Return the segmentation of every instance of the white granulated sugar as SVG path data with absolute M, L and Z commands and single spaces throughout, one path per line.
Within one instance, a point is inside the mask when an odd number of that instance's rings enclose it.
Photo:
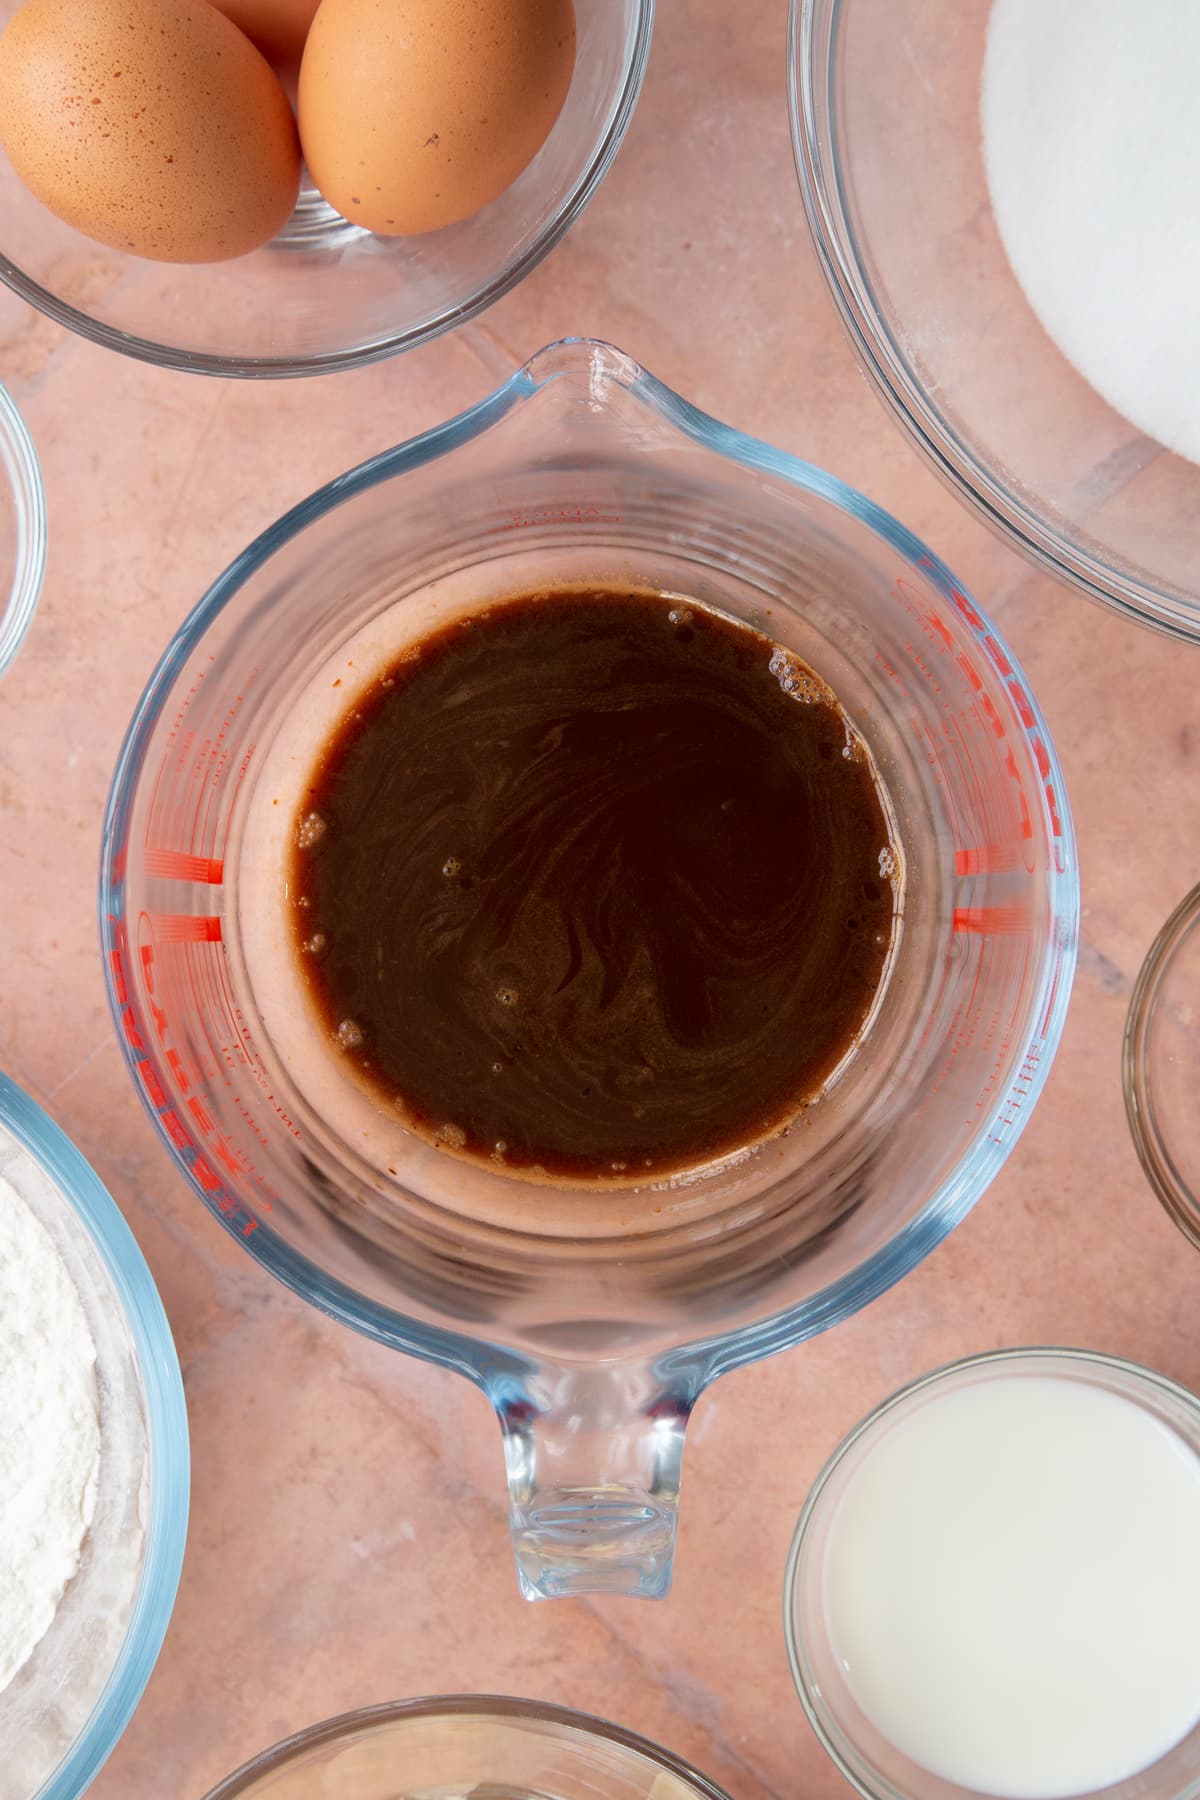
M 1197 204 L 1197 172 L 1200 168 L 1200 4 L 1193 0 L 995 0 L 989 22 L 982 86 L 983 147 L 993 210 L 1010 263 L 1036 315 L 1068 360 L 1112 406 L 1143 432 L 1192 461 L 1200 462 L 1200 332 L 1196 323 L 1200 287 L 1200 208 Z
M 49 1628 L 66 1586 L 78 1567 L 81 1547 L 95 1507 L 100 1438 L 95 1348 L 78 1292 L 47 1231 L 11 1184 L 0 1173 L 0 1691 L 7 1686 Z

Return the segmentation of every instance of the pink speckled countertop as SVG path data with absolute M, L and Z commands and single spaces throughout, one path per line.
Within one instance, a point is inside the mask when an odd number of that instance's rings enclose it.
M 1118 1051 L 1132 980 L 1156 928 L 1197 874 L 1195 652 L 1125 624 L 1043 579 L 987 535 L 914 456 L 854 364 L 809 245 L 787 140 L 783 0 L 737 10 L 718 0 L 675 0 L 662 8 L 644 99 L 613 173 L 578 227 L 522 287 L 477 323 L 411 356 L 357 373 L 292 384 L 228 384 L 162 372 L 71 339 L 0 291 L 0 372 L 37 436 L 53 526 L 46 591 L 26 648 L 0 690 L 0 889 L 5 935 L 0 1061 L 72 1134 L 124 1209 L 157 1278 L 176 1336 L 190 1405 L 194 1468 L 191 1529 L 178 1604 L 161 1659 L 130 1729 L 93 1790 L 96 1800 L 198 1800 L 219 1777 L 284 1734 L 337 1711 L 407 1695 L 465 1689 L 506 1690 L 594 1710 L 670 1745 L 743 1800 L 831 1796 L 844 1787 L 810 1735 L 788 1677 L 781 1626 L 780 1584 L 790 1532 L 812 1476 L 842 1433 L 893 1386 L 940 1360 L 993 1346 L 1056 1340 L 1126 1354 L 1200 1387 L 1195 1257 L 1154 1202 L 1135 1161 L 1122 1108 Z M 192 1199 L 153 1133 L 118 1056 L 103 994 L 94 901 L 101 812 L 113 761 L 131 709 L 172 628 L 211 579 L 254 533 L 332 474 L 477 400 L 542 343 L 569 332 L 607 336 L 711 413 L 832 469 L 893 511 L 943 554 L 1009 635 L 1043 704 L 1064 763 L 1078 829 L 1084 888 L 1082 955 L 1065 1042 L 1034 1123 L 988 1197 L 949 1241 L 900 1287 L 832 1335 L 724 1380 L 701 1400 L 689 1437 L 676 1582 L 669 1601 L 520 1602 L 509 1550 L 499 1434 L 482 1398 L 462 1380 L 384 1351 L 325 1320 L 267 1277 Z

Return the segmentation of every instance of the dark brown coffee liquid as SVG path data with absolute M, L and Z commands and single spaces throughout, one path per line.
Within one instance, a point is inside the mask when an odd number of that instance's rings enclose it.
M 660 1177 L 754 1143 L 789 1121 L 819 1090 L 859 1034 L 888 962 L 895 908 L 893 843 L 870 763 L 829 691 L 800 663 L 759 634 L 698 606 L 655 593 L 602 589 L 531 594 L 497 604 L 430 637 L 379 679 L 322 750 L 297 825 L 292 886 L 296 940 L 312 995 L 338 1052 L 351 1058 L 377 1097 L 424 1137 L 511 1171 L 572 1183 Z

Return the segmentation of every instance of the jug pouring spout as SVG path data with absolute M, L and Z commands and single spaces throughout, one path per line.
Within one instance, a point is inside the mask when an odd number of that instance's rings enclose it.
M 507 1379 L 491 1393 L 503 1432 L 510 1505 L 510 1522 L 519 1583 L 526 1599 L 541 1599 L 607 1591 L 648 1598 L 664 1597 L 671 1583 L 683 1445 L 693 1396 L 663 1386 L 648 1367 L 621 1363 L 598 1366 L 540 1365 L 518 1386 Z

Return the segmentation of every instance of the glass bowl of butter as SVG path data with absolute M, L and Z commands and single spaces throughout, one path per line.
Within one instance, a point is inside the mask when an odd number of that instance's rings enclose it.
M 220 1783 L 207 1800 L 311 1800 L 336 1793 L 340 1800 L 596 1800 L 728 1800 L 722 1790 L 670 1752 L 622 1728 L 575 1711 L 517 1698 L 466 1695 L 414 1699 L 356 1711 L 311 1727 L 262 1754 Z

